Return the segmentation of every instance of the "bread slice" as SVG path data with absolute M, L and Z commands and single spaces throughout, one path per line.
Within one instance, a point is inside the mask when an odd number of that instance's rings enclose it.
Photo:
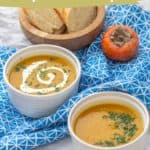
M 95 18 L 97 14 L 97 8 L 95 7 L 82 7 L 78 8 L 56 8 L 57 11 L 64 21 L 67 27 L 68 31 L 69 32 L 73 32 L 78 31 L 85 28 L 86 27 L 90 24 L 92 23 L 92 22 Z
M 65 29 L 65 25 L 64 23 L 58 14 L 55 9 L 50 9 L 46 8 L 42 9 L 36 8 L 33 9 L 28 8 L 24 9 L 27 15 L 30 22 L 35 26 L 41 30 L 48 33 L 54 34 L 58 34 L 62 33 Z

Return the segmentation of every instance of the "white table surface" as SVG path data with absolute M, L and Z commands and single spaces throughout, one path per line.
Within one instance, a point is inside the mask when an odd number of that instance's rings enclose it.
M 18 48 L 23 48 L 23 47 L 31 45 L 31 44 L 26 38 L 22 32 L 22 31 L 19 24 L 18 17 L 18 9 L 14 8 L 12 8 L 0 7 L 0 46 L 4 46 Z M 37 150 L 73 150 L 72 143 L 71 144 L 71 140 L 69 137 L 57 142 L 56 142 L 53 144 L 46 145 L 41 147 L 37 148 Z M 144 150 L 150 150 L 150 135 L 149 133 L 148 139 L 149 139 L 147 144 L 147 148 Z

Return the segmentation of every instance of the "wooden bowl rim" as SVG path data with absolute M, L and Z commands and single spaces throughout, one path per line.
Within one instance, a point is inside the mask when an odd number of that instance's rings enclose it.
M 103 23 L 105 16 L 106 10 L 105 12 L 105 7 L 102 6 L 100 7 L 101 6 L 97 7 L 97 15 L 94 21 L 87 27 L 82 30 L 75 32 L 68 33 L 62 34 L 52 34 L 42 31 L 41 30 L 37 28 L 29 22 L 26 15 L 24 11 L 24 8 L 20 8 L 19 13 L 19 19 L 20 23 L 26 30 L 34 35 L 44 39 L 55 40 L 68 40 L 78 38 L 86 35 L 93 31 L 97 28 L 99 27 L 99 25 Z

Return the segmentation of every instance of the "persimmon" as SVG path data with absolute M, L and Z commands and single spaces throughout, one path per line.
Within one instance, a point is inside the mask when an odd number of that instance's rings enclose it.
M 113 26 L 108 29 L 104 34 L 102 40 L 102 48 L 105 55 L 109 58 L 116 61 L 127 61 L 133 58 L 137 53 L 138 52 L 139 40 L 137 33 L 131 28 L 127 26 L 121 25 L 116 25 L 118 26 Z

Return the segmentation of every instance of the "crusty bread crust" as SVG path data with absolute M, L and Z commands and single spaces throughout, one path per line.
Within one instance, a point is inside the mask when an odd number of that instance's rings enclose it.
M 61 17 L 64 21 L 67 27 L 68 31 L 69 32 L 73 32 L 81 30 L 88 26 L 88 25 L 92 23 L 95 18 L 97 14 L 97 8 L 95 7 L 81 7 L 83 8 L 79 7 L 81 8 L 56 8 L 57 12 L 59 13 Z
M 58 34 L 63 33 L 65 29 L 65 25 L 64 23 L 55 10 L 56 9 L 46 9 L 48 8 L 40 9 L 36 8 L 34 9 L 26 8 L 24 9 L 27 15 L 28 19 L 30 22 L 31 23 L 38 28 L 43 31 L 49 33 L 54 34 Z

